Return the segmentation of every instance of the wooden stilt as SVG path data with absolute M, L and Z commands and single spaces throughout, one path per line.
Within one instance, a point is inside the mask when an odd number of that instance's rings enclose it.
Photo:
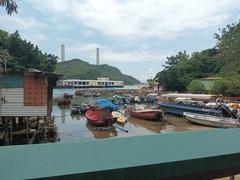
M 44 117 L 44 143 L 48 142 L 47 141 L 46 138 L 47 140 L 46 136 L 47 132 L 46 123 L 46 117 Z
M 11 116 L 9 122 L 10 127 L 9 132 L 9 144 L 12 145 L 13 141 L 13 132 L 12 134 L 13 130 L 12 119 Z
M 27 116 L 26 118 L 26 142 L 28 145 L 29 141 L 29 124 Z

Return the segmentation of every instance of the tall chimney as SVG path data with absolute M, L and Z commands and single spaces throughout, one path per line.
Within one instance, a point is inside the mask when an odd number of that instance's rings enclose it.
M 100 61 L 99 52 L 99 48 L 96 48 L 96 65 L 100 65 Z
M 65 45 L 63 43 L 61 46 L 61 62 L 64 62 L 65 60 Z

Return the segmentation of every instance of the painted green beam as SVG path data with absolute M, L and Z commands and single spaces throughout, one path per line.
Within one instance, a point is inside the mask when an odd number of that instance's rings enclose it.
M 0 147 L 0 180 L 23 179 L 80 179 L 129 180 L 135 179 L 139 180 L 144 179 L 152 180 L 159 179 L 193 179 L 204 179 L 225 176 L 240 173 L 240 129 L 214 129 L 214 130 L 191 132 L 183 132 L 135 137 L 121 138 L 87 141 L 75 143 L 64 143 L 12 146 Z

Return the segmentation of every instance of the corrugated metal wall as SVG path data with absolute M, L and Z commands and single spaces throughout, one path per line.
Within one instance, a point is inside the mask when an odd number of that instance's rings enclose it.
M 2 101 L 0 101 L 0 116 L 12 116 L 10 117 L 17 116 L 47 116 L 47 106 L 24 106 L 24 92 L 23 88 L 13 88 L 7 89 L 3 88 L 1 89 L 0 90 L 1 91 L 0 95 L 5 98 L 5 103 Z

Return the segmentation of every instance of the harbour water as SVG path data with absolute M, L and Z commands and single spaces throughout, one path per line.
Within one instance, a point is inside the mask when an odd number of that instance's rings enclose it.
M 199 130 L 210 129 L 207 127 L 201 126 L 190 123 L 182 117 L 178 117 L 169 115 L 166 115 L 163 121 L 150 121 L 139 119 L 133 118 L 126 114 L 125 119 L 128 121 L 124 124 L 115 124 L 118 126 L 128 131 L 127 133 L 119 128 L 114 127 L 110 129 L 100 129 L 89 124 L 86 119 L 84 115 L 71 115 L 69 106 L 61 107 L 54 105 L 53 108 L 53 114 L 55 117 L 55 123 L 58 129 L 58 133 L 60 138 L 60 142 L 76 142 L 95 139 L 110 138 L 126 137 L 133 136 L 138 136 L 154 134 L 165 133 L 169 133 L 183 131 Z M 96 98 L 90 97 L 74 96 L 71 103 L 95 103 Z M 57 97 L 64 95 L 62 94 L 67 92 L 73 95 L 76 89 L 54 89 L 54 96 Z M 125 113 L 124 108 L 120 112 Z
M 146 86 L 141 84 L 139 85 L 129 85 L 119 88 L 81 88 L 83 89 L 75 88 L 76 89 L 72 88 L 64 88 L 54 89 L 53 92 L 53 97 L 59 97 L 63 95 L 64 93 L 75 94 L 73 93 L 77 90 L 89 91 L 94 90 L 103 90 L 107 91 L 118 90 L 124 89 L 123 90 L 133 89 L 131 90 L 141 89 L 139 88 Z

